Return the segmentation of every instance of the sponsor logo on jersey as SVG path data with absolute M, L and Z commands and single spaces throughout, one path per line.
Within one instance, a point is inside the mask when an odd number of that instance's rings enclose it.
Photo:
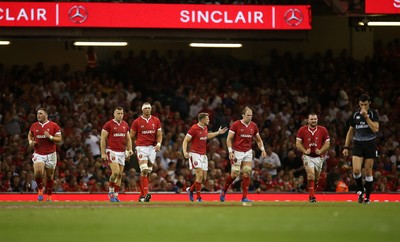
M 251 138 L 254 136 L 247 134 L 241 134 L 240 137 L 243 138 Z
M 156 132 L 153 130 L 146 130 L 141 132 L 143 134 L 153 134 Z
M 112 136 L 117 137 L 125 137 L 126 135 L 126 133 L 116 133 Z

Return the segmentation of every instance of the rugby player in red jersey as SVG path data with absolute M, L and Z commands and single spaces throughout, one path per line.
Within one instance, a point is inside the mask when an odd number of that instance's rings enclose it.
M 38 186 L 38 201 L 43 201 L 43 177 L 46 173 L 46 192 L 47 196 L 46 200 L 49 202 L 53 201 L 51 197 L 54 183 L 54 173 L 57 161 L 56 144 L 61 143 L 62 139 L 61 129 L 58 124 L 48 119 L 48 111 L 43 108 L 39 108 L 37 112 L 37 120 L 39 121 L 32 124 L 28 133 L 28 138 L 29 146 L 35 150 L 32 156 L 35 180 Z
M 220 127 L 217 132 L 208 133 L 208 126 L 210 121 L 208 113 L 198 113 L 198 123 L 194 124 L 189 130 L 184 139 L 182 145 L 183 154 L 186 159 L 189 159 L 189 167 L 191 170 L 195 169 L 195 181 L 192 186 L 187 188 L 188 195 L 190 201 L 194 201 L 194 191 L 196 190 L 197 199 L 195 200 L 198 202 L 202 202 L 201 194 L 201 190 L 202 182 L 206 181 L 207 177 L 208 163 L 208 159 L 206 154 L 207 140 L 215 137 L 226 132 L 228 128 L 224 127 L 225 128 Z M 190 150 L 188 153 L 188 144 L 191 143 Z
M 226 183 L 220 194 L 220 201 L 224 203 L 226 193 L 229 187 L 242 171 L 242 193 L 243 193 L 241 201 L 245 203 L 253 202 L 247 198 L 250 181 L 250 177 L 252 169 L 253 157 L 252 143 L 254 138 L 261 152 L 262 157 L 266 157 L 266 153 L 263 142 L 259 133 L 258 127 L 252 120 L 253 113 L 251 108 L 245 107 L 242 113 L 242 119 L 234 122 L 230 127 L 227 139 L 227 146 L 229 153 L 229 158 L 231 162 L 231 174 L 226 178 Z
M 112 173 L 109 179 L 109 190 L 108 197 L 111 202 L 120 202 L 118 195 L 120 190 L 122 174 L 124 169 L 125 163 L 125 159 L 129 158 L 129 156 L 133 154 L 132 148 L 132 144 L 131 139 L 129 133 L 129 126 L 126 121 L 123 120 L 124 112 L 123 107 L 116 107 L 113 114 L 114 118 L 105 123 L 102 130 L 101 135 L 101 140 L 100 144 L 101 152 L 101 156 L 103 160 L 108 160 Z
M 309 192 L 309 202 L 314 203 L 316 202 L 315 192 L 318 182 L 322 168 L 324 160 L 324 154 L 330 147 L 330 139 L 329 134 L 326 128 L 322 126 L 318 125 L 318 118 L 315 113 L 311 113 L 308 117 L 308 125 L 304 125 L 298 130 L 296 138 L 296 145 L 297 149 L 303 153 L 302 159 L 307 175 L 308 186 Z
M 152 170 L 153 165 L 155 162 L 156 152 L 160 151 L 162 140 L 162 132 L 161 123 L 159 119 L 151 114 L 152 108 L 149 102 L 145 102 L 142 106 L 142 110 L 143 114 L 141 116 L 134 120 L 131 126 L 131 135 L 132 141 L 136 146 L 136 150 L 139 167 L 141 172 L 140 179 L 140 191 L 139 202 L 149 202 L 151 198 L 151 195 L 148 190 L 149 179 L 148 178 Z

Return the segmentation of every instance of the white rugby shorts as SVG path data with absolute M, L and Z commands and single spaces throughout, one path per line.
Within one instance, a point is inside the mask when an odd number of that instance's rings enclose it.
M 138 160 L 146 161 L 146 160 L 151 162 L 153 164 L 155 163 L 156 155 L 155 146 L 136 146 L 136 151 Z
M 208 160 L 207 155 L 202 155 L 195 153 L 189 152 L 189 167 L 192 171 L 192 169 L 201 168 L 202 170 L 207 171 L 208 169 Z
M 313 169 L 315 168 L 317 171 L 321 171 L 322 169 L 323 164 L 324 160 L 322 157 L 312 157 L 307 155 L 303 155 L 302 158 L 304 166 Z
M 57 161 L 57 156 L 56 152 L 51 153 L 46 155 L 40 155 L 36 153 L 33 153 L 32 158 L 33 163 L 36 163 L 41 162 L 45 163 L 45 168 L 54 169 L 55 169 Z
M 123 166 L 125 166 L 125 161 L 126 155 L 125 157 L 125 152 L 120 152 L 114 151 L 110 149 L 106 149 L 106 153 L 108 158 L 108 161 L 113 163 L 117 163 Z

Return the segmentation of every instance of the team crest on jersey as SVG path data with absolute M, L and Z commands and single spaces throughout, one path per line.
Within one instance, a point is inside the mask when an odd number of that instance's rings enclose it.
M 115 160 L 115 156 L 112 156 L 111 159 L 112 160 L 114 161 Z
M 139 126 L 142 128 L 144 128 L 144 125 Z
M 50 132 L 50 129 L 48 127 L 47 132 Z
M 139 156 L 139 158 L 140 160 L 143 156 L 141 153 Z
M 198 164 L 198 162 L 196 160 L 194 163 L 194 166 L 197 166 Z

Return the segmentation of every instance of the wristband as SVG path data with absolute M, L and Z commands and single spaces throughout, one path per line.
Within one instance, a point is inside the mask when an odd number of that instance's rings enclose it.
M 265 151 L 265 149 L 263 145 L 261 148 L 260 146 L 260 149 L 261 151 Z
M 52 142 L 54 137 L 54 136 L 50 135 L 49 138 Z
M 158 142 L 157 144 L 160 148 L 161 146 L 161 142 Z
M 31 145 L 34 141 L 33 140 L 29 140 L 29 145 Z
M 234 152 L 232 151 L 234 150 L 230 147 L 228 147 L 229 154 L 230 153 Z

